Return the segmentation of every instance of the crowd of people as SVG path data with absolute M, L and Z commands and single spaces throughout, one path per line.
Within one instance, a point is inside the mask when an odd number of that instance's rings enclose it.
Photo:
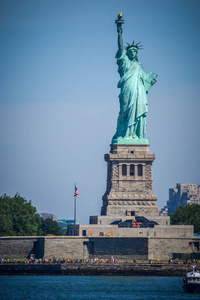
M 13 263 L 15 264 L 19 263 L 24 264 L 34 264 L 51 263 L 55 263 L 59 264 L 66 263 L 87 263 L 85 264 L 92 263 L 110 263 L 131 264 L 183 264 L 193 264 L 197 265 L 200 264 L 200 260 L 195 259 L 191 260 L 187 259 L 179 260 L 178 258 L 176 259 L 170 259 L 167 261 L 161 260 L 163 261 L 157 260 L 148 260 L 150 261 L 144 260 L 138 260 L 136 261 L 135 259 L 131 260 L 117 259 L 113 257 L 106 259 L 95 258 L 91 259 L 75 259 L 68 257 L 67 259 L 63 258 L 57 258 L 55 257 L 47 259 L 48 258 L 40 258 L 38 259 L 32 256 L 30 258 L 20 259 L 14 259 L 4 258 L 0 259 L 0 264 L 9 264 Z

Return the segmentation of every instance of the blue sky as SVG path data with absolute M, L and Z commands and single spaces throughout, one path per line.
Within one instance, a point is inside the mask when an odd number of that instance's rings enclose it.
M 5 193 L 12 196 L 17 192 L 33 203 L 39 213 L 44 212 L 54 213 L 60 218 L 73 218 L 73 194 L 75 181 L 80 193 L 77 202 L 77 221 L 88 224 L 89 216 L 99 214 L 102 203 L 101 199 L 106 189 L 106 176 L 107 170 L 104 154 L 110 151 L 110 143 L 115 130 L 119 108 L 117 83 L 119 79 L 114 56 L 117 50 L 117 35 L 115 19 L 122 10 L 125 22 L 123 28 L 124 42 L 141 41 L 145 48 L 139 52 L 139 60 L 142 64 L 145 72 L 152 71 L 158 75 L 158 81 L 151 89 L 148 95 L 149 111 L 147 118 L 147 132 L 151 152 L 157 154 L 153 167 L 154 189 L 158 197 L 158 206 L 162 208 L 168 199 L 168 189 L 175 186 L 177 182 L 200 184 L 199 152 L 200 112 L 200 81 L 199 77 L 200 69 L 199 55 L 200 41 L 200 2 L 193 0 L 158 0 L 120 1 L 116 0 L 86 1 L 21 0 L 15 1 L 8 0 L 0 2 L 0 128 L 0 194 Z

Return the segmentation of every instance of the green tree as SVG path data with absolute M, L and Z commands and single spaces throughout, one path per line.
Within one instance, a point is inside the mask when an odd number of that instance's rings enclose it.
M 5 194 L 0 197 L 0 235 L 3 236 L 31 236 L 41 235 L 41 231 L 40 227 L 41 221 L 40 215 L 36 213 L 36 208 L 32 206 L 31 201 L 28 201 L 17 193 L 14 197 L 10 197 Z
M 194 227 L 194 232 L 200 234 L 200 205 L 196 204 L 188 205 L 190 204 L 182 206 L 181 206 L 176 209 L 170 217 L 171 219 L 171 224 L 174 225 L 193 225 Z
M 48 218 L 44 220 L 42 218 L 41 227 L 42 235 L 52 234 L 55 235 L 61 235 L 61 231 L 59 226 L 57 222 L 52 220 L 53 219 Z

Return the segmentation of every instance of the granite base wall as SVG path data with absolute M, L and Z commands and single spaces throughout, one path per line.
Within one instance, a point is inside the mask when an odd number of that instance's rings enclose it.
M 166 260 L 180 256 L 184 257 L 184 254 L 189 254 L 192 258 L 192 254 L 196 252 L 199 252 L 200 248 L 200 238 L 195 239 L 193 238 L 161 238 L 157 237 L 159 238 L 149 238 L 148 249 L 148 257 L 153 260 L 156 259 Z
M 55 257 L 59 258 L 63 258 L 83 259 L 99 257 L 104 259 L 112 257 L 112 256 L 119 259 L 137 259 L 135 260 L 149 259 L 156 260 L 154 259 L 166 260 L 177 255 L 182 254 L 192 255 L 194 253 L 199 253 L 200 249 L 200 238 L 172 238 L 150 237 L 101 237 L 54 237 L 0 237 L 0 258 L 25 258 L 30 257 L 30 254 L 35 254 L 36 258 L 51 258 Z
M 42 257 L 43 257 L 44 253 L 44 238 L 40 237 L 41 238 L 35 237 L 1 237 L 0 240 L 0 258 L 10 258 L 12 259 L 29 258 L 31 254 L 35 254 L 37 258 Z
M 136 259 L 148 259 L 148 238 L 118 238 L 100 237 L 94 238 L 72 237 L 45 237 L 44 258 L 63 257 L 69 257 L 75 259 L 82 259 L 93 258 L 97 257 L 105 259 L 113 257 L 120 259 L 133 259 L 133 257 Z
M 60 258 L 67 258 L 69 257 L 75 259 L 85 259 L 89 257 L 89 252 L 90 248 L 88 246 L 89 239 L 88 238 L 78 237 L 45 237 L 44 257 L 47 258 L 51 258 L 55 257 Z
M 91 238 L 89 239 L 90 247 L 90 258 L 98 257 L 101 258 L 105 259 L 113 257 L 119 259 L 148 259 L 148 238 L 133 238 L 121 237 L 117 238 L 109 237 L 103 238 L 105 237 L 99 237 L 95 238 Z

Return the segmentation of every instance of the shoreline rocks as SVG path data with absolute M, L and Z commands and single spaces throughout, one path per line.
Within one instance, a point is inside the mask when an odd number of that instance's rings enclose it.
M 191 269 L 191 265 L 177 264 L 122 264 L 118 263 L 114 264 L 100 263 L 77 263 L 55 264 L 22 264 L 0 264 L 0 275 L 64 275 L 87 276 L 184 276 Z

